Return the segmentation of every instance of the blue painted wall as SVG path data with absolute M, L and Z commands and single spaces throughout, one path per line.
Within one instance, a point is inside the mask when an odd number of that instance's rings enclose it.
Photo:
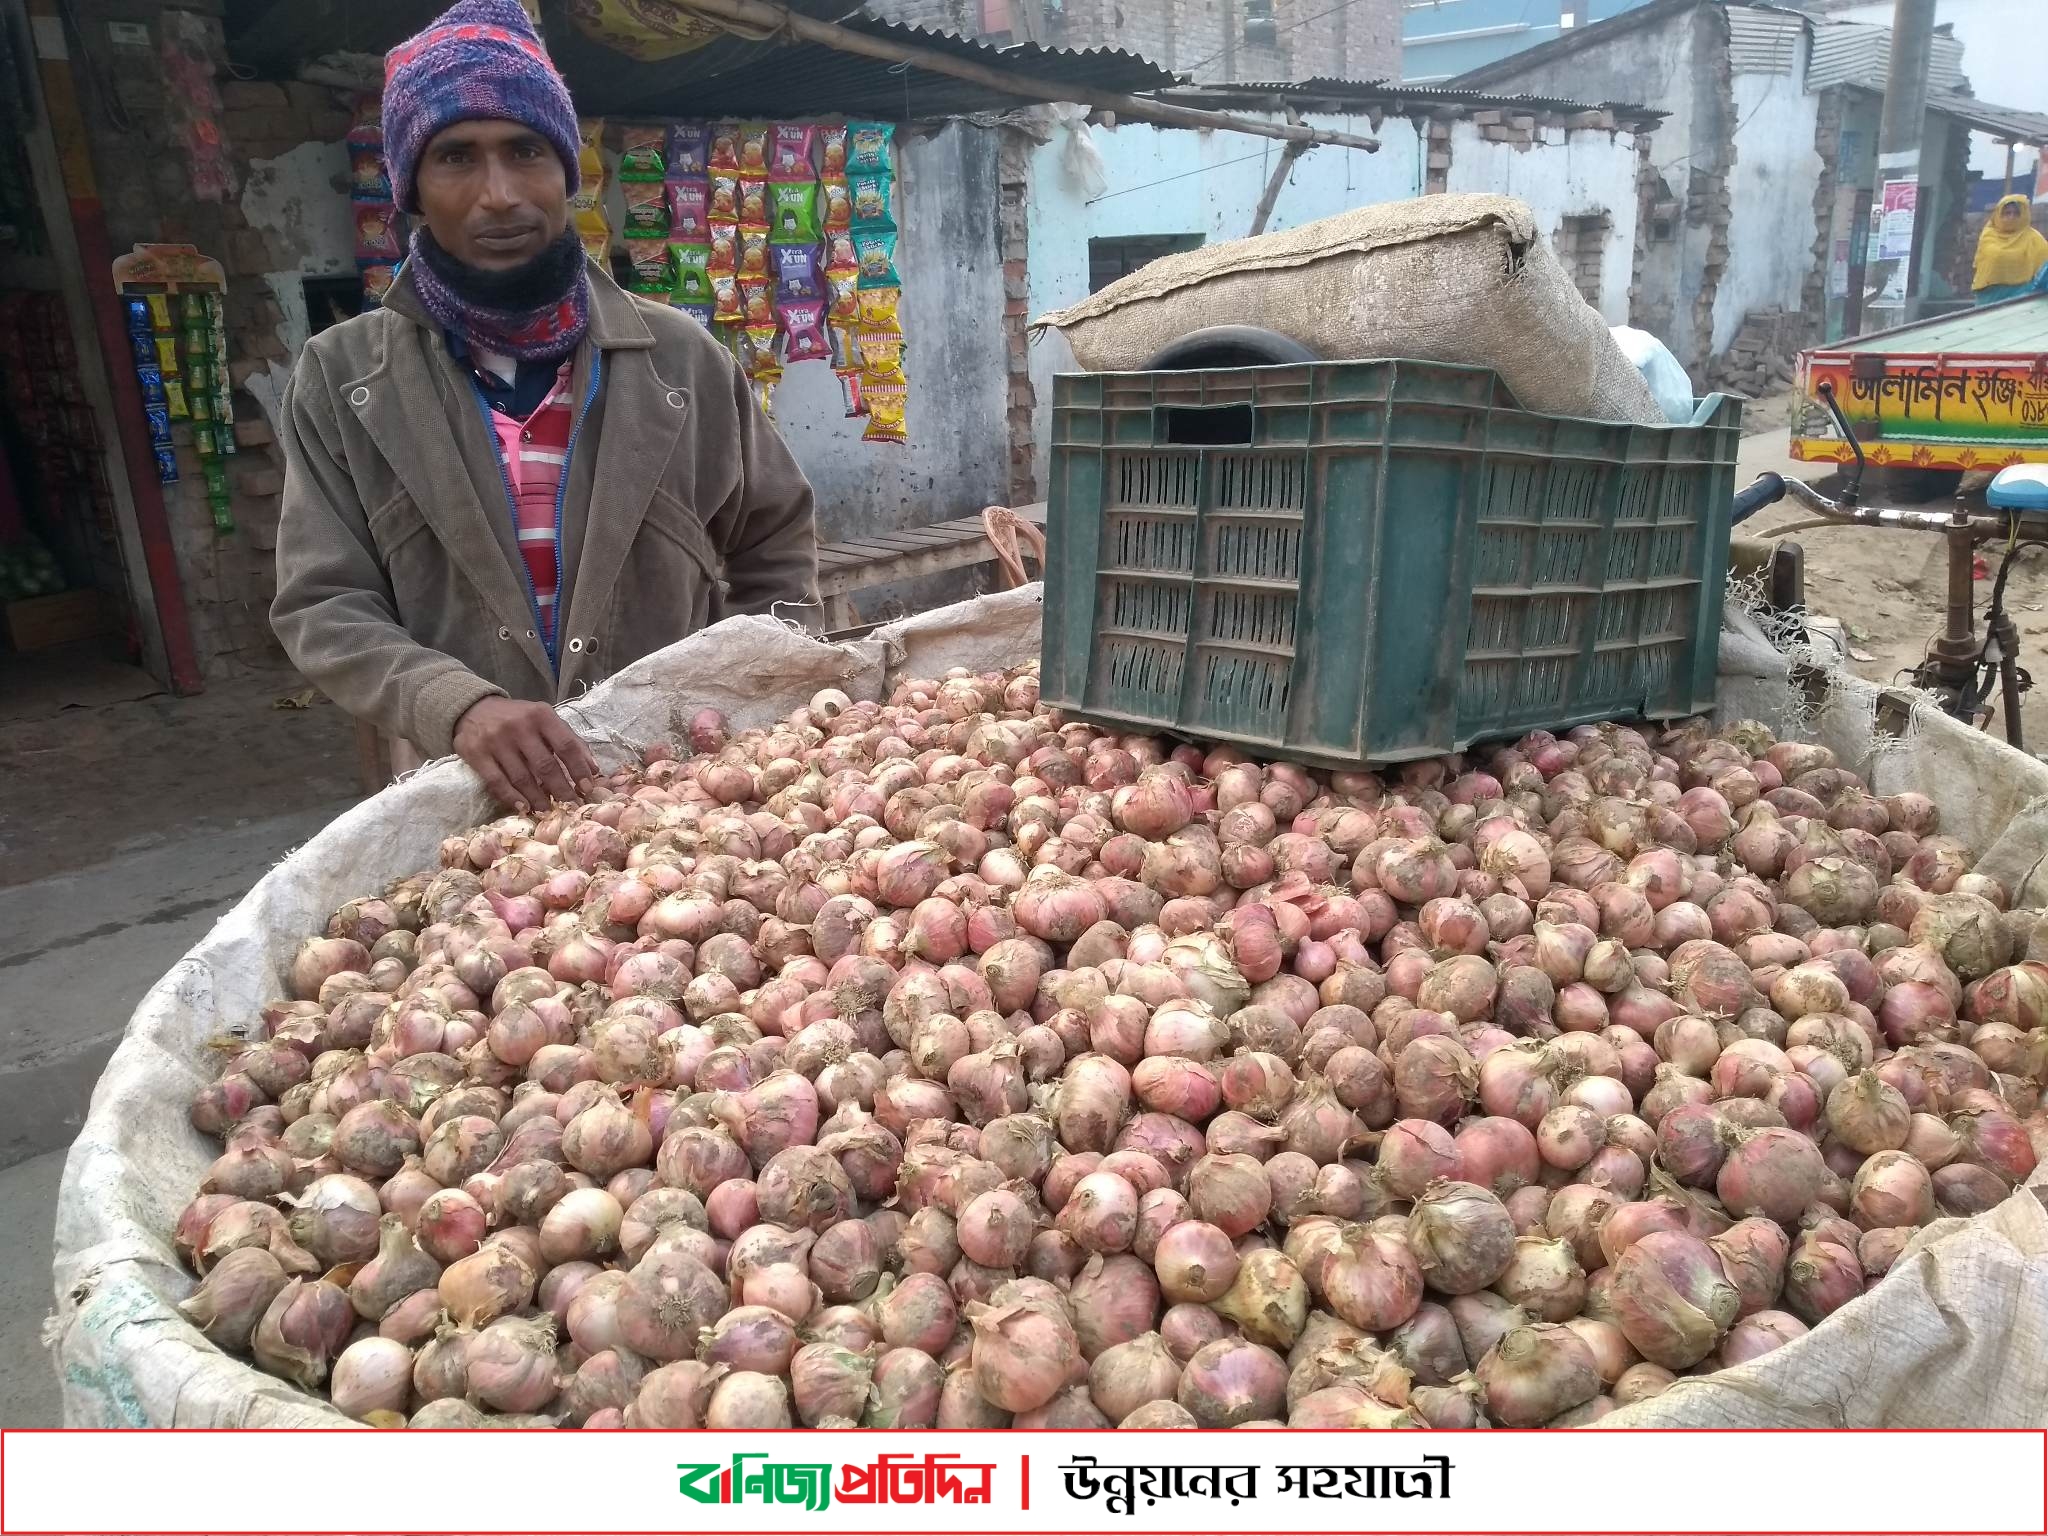
M 1413 0 L 1405 10 L 1402 55 L 1405 82 L 1441 81 L 1558 37 L 1562 0 Z M 1635 7 L 1644 0 L 1584 0 L 1582 25 L 1607 19 Z

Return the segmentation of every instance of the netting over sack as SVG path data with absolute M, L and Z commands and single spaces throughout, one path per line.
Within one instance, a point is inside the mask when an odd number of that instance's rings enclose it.
M 1082 301 L 1033 322 L 1064 334 L 1082 368 L 1092 371 L 1140 370 L 1159 349 L 1191 331 L 1213 325 L 1250 325 L 1291 337 L 1325 359 L 1404 358 L 1493 368 L 1525 410 L 1612 420 L 1664 423 L 1665 416 L 1647 382 L 1618 346 L 1600 314 L 1584 301 L 1520 199 L 1489 194 L 1438 195 L 1364 207 L 1283 232 L 1230 241 L 1158 259 Z
M 277 994 L 297 943 L 345 900 L 435 863 L 440 838 L 490 813 L 475 777 L 453 760 L 433 765 L 350 811 L 279 865 L 143 998 L 99 1086 L 67 1166 L 58 1204 L 54 1274 L 58 1307 L 48 1326 L 69 1426 L 211 1428 L 356 1427 L 322 1402 L 214 1348 L 174 1310 L 195 1285 L 172 1250 L 173 1225 L 218 1150 L 188 1124 L 190 1097 L 219 1067 L 211 1042 L 244 1027 Z M 2048 1423 L 2048 1211 L 2025 1189 L 1982 1218 L 1927 1227 L 1880 1285 L 1796 1340 L 1744 1366 L 1694 1380 L 1603 1420 L 1602 1425 L 1671 1427 L 2022 1425 Z M 784 716 L 822 687 L 878 698 L 890 676 L 1012 666 L 1038 651 L 1039 589 L 1030 586 L 911 619 L 851 645 L 823 645 L 766 618 L 736 618 L 635 664 L 568 711 L 604 762 L 672 733 L 697 707 L 716 706 L 742 727 Z M 1721 702 L 1726 719 L 1802 720 L 1882 794 L 1910 785 L 1932 795 L 1955 833 L 1985 852 L 1979 863 L 2036 903 L 2048 898 L 2038 866 L 2048 849 L 2048 767 L 1940 716 L 1912 716 L 1896 739 L 1878 725 L 1891 715 L 1878 688 L 1834 674 L 1823 679 L 1817 711 L 1779 653 L 1738 613 L 1722 648 Z

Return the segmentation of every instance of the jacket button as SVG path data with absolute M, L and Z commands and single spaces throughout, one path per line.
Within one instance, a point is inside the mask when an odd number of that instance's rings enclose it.
M 681 409 L 685 402 L 681 392 L 674 390 L 669 390 L 666 395 L 666 402 L 671 408 Z
M 581 637 L 573 637 L 568 643 L 568 650 L 573 653 L 580 653 L 584 647 L 584 643 Z
M 498 632 L 498 638 L 502 641 L 509 641 L 512 637 L 509 627 L 501 627 Z
M 530 629 L 525 632 L 525 637 L 529 639 L 537 638 L 535 631 Z
M 368 388 L 359 386 L 351 392 L 350 399 L 352 405 L 360 407 L 368 403 L 370 396 Z

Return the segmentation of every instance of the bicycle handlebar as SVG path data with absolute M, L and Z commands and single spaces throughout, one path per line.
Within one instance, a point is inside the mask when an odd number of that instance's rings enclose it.
M 1787 483 L 1783 477 L 1773 472 L 1766 472 L 1758 477 L 1751 485 L 1736 494 L 1734 499 L 1731 526 L 1740 524 L 1766 507 L 1779 501 L 1787 494 Z

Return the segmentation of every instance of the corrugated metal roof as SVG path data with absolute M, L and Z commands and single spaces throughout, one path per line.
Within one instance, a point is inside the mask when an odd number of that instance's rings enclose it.
M 1319 103 L 1340 111 L 1402 115 L 1418 109 L 1459 108 L 1569 114 L 1605 110 L 1627 125 L 1652 125 L 1663 120 L 1665 112 L 1631 103 L 1591 102 L 1532 94 L 1495 94 L 1453 87 L 1317 77 L 1297 82 L 1238 82 L 1186 86 L 1158 93 L 1164 99 L 1188 105 L 1240 110 L 1283 105 L 1302 110 Z
M 1814 41 L 1807 74 L 1807 89 L 1817 91 L 1841 84 L 1856 84 L 1882 91 L 1888 73 L 1891 37 L 1890 27 L 1877 24 L 1818 20 L 1814 27 Z M 1956 91 L 1965 83 L 1962 71 L 1963 46 L 1952 34 L 1937 32 L 1932 36 L 1929 59 L 1929 88 L 1934 91 Z
M 547 43 L 583 115 L 691 118 L 848 115 L 899 121 L 1014 109 L 1025 99 L 934 72 L 834 50 L 821 44 L 726 37 L 688 53 L 656 62 L 638 62 L 583 35 L 565 11 L 571 0 L 542 0 Z M 290 78 L 302 64 L 336 48 L 381 53 L 445 10 L 446 0 L 230 0 L 227 22 L 230 57 L 265 78 Z M 1184 78 L 1132 53 L 1109 49 L 1073 50 L 1025 44 L 1002 48 L 863 15 L 856 0 L 785 0 L 793 9 L 871 36 L 887 38 L 1057 85 L 1085 104 L 1093 91 L 1140 94 L 1172 87 Z
M 1973 129 L 2003 140 L 2030 145 L 2048 145 L 2048 115 L 2024 110 L 1999 106 L 1950 91 L 1930 91 L 1927 104 L 1929 110 L 1944 115 Z
M 1799 40 L 1811 25 L 1806 17 L 1789 11 L 1747 6 L 1729 6 L 1728 11 L 1730 69 L 1737 74 L 1791 75 L 1798 64 Z

